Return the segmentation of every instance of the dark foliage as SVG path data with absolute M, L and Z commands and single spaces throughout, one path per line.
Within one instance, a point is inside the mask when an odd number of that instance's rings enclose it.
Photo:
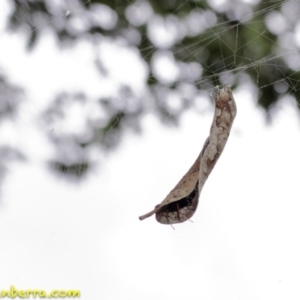
M 223 11 L 215 11 L 206 1 L 190 0 L 159 0 L 139 1 L 105 0 L 99 1 L 93 0 L 69 1 L 68 6 L 64 3 L 42 0 L 37 1 L 23 0 L 14 0 L 13 10 L 9 18 L 9 29 L 15 31 L 28 27 L 27 46 L 31 51 L 37 43 L 42 40 L 43 30 L 50 28 L 56 35 L 62 46 L 69 45 L 89 36 L 125 40 L 129 46 L 139 50 L 140 56 L 149 67 L 146 92 L 143 96 L 135 94 L 129 86 L 121 86 L 117 96 L 98 100 L 98 108 L 106 113 L 104 118 L 96 120 L 86 118 L 86 131 L 76 134 L 69 134 L 57 137 L 54 130 L 48 133 L 57 148 L 58 157 L 51 159 L 50 165 L 59 172 L 79 176 L 86 174 L 90 168 L 88 152 L 91 147 L 97 147 L 103 150 L 112 148 L 118 145 L 124 132 L 129 128 L 141 132 L 140 120 L 144 113 L 153 112 L 166 124 L 177 124 L 180 117 L 186 110 L 194 107 L 194 99 L 200 91 L 211 91 L 216 85 L 231 84 L 235 87 L 241 84 L 241 78 L 248 78 L 257 89 L 258 104 L 268 113 L 285 94 L 291 94 L 297 102 L 300 97 L 298 85 L 300 78 L 299 70 L 293 70 L 284 58 L 288 52 L 278 45 L 280 36 L 271 32 L 266 25 L 266 15 L 275 12 L 281 13 L 282 6 L 290 1 L 263 1 L 254 6 L 238 1 L 229 3 Z M 66 109 L 75 101 L 95 101 L 95 99 L 87 99 L 83 90 L 81 95 L 63 93 L 57 96 L 42 116 L 50 124 L 55 119 L 64 119 Z M 153 63 L 155 56 L 163 52 L 172 53 L 181 72 L 174 81 L 165 82 L 154 70 Z M 155 22 L 174 34 L 168 43 L 162 43 L 150 34 Z M 181 102 L 177 110 L 171 107 L 166 99 L 176 93 Z M 105 66 L 100 57 L 95 66 L 103 76 L 108 76 Z M 86 27 L 80 30 L 76 29 L 73 24 L 74 18 L 81 18 Z M 101 13 L 109 15 L 107 23 L 100 21 L 94 16 Z M 183 87 L 196 90 L 187 97 L 182 91 Z M 278 91 L 278 83 L 285 86 L 284 92 Z M 292 28 L 298 20 L 289 19 Z M 6 111 L 17 106 L 14 102 L 10 109 L 7 105 Z M 72 150 L 72 162 L 68 159 Z

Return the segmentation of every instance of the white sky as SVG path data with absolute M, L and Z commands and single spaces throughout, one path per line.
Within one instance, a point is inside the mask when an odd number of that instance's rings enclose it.
M 276 115 L 272 126 L 266 127 L 262 112 L 256 107 L 247 86 L 234 91 L 238 112 L 229 141 L 223 154 L 207 182 L 201 195 L 198 209 L 191 222 L 175 225 L 175 229 L 157 223 L 153 217 L 142 222 L 137 217 L 148 212 L 165 197 L 195 160 L 209 131 L 213 113 L 198 114 L 192 111 L 185 114 L 179 128 L 163 128 L 150 114 L 143 119 L 144 134 L 139 136 L 128 133 L 120 147 L 106 158 L 105 164 L 91 174 L 88 180 L 76 186 L 61 181 L 48 172 L 42 162 L 52 151 L 36 119 L 39 111 L 55 92 L 65 88 L 73 90 L 76 86 L 90 88 L 91 95 L 97 95 L 101 80 L 92 67 L 93 53 L 84 42 L 75 48 L 59 53 L 51 36 L 47 35 L 36 51 L 29 54 L 23 51 L 24 38 L 1 31 L 0 39 L 0 63 L 10 79 L 28 88 L 27 101 L 21 108 L 18 125 L 0 126 L 0 138 L 23 147 L 30 155 L 29 163 L 13 164 L 2 188 L 0 211 L 0 289 L 8 289 L 12 285 L 19 289 L 77 289 L 81 291 L 81 299 L 129 300 L 202 299 L 300 299 L 300 244 L 299 239 L 300 217 L 300 197 L 298 177 L 300 161 L 299 117 L 292 103 L 286 101 Z M 119 70 L 126 69 L 128 78 L 141 77 L 133 68 L 120 67 L 123 61 L 118 61 Z M 95 83 L 90 87 L 83 86 L 91 81 Z M 8 59 L 14 50 L 13 60 Z M 48 84 L 51 77 L 52 87 Z

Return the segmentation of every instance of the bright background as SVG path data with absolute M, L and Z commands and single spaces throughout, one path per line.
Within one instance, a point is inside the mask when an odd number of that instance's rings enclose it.
M 67 183 L 49 173 L 42 161 L 52 150 L 36 117 L 49 97 L 63 86 L 71 90 L 88 83 L 91 95 L 106 88 L 99 83 L 90 63 L 92 56 L 88 45 L 82 42 L 74 48 L 58 51 L 52 36 L 47 34 L 34 52 L 28 53 L 24 51 L 24 37 L 4 32 L 8 6 L 5 0 L 0 5 L 1 34 L 0 39 L 0 63 L 9 71 L 8 76 L 29 89 L 26 95 L 30 100 L 21 107 L 17 122 L 8 122 L 1 128 L 0 139 L 22 147 L 29 155 L 29 162 L 11 164 L 9 173 L 2 188 L 0 208 L 0 291 L 13 285 L 18 289 L 42 289 L 49 292 L 53 289 L 75 289 L 81 291 L 81 299 L 129 300 L 178 299 L 299 299 L 300 265 L 300 206 L 299 177 L 300 161 L 299 117 L 292 102 L 285 100 L 277 111 L 273 123 L 267 126 L 263 113 L 255 105 L 255 95 L 251 87 L 246 85 L 233 92 L 238 108 L 238 113 L 226 148 L 205 186 L 200 198 L 200 205 L 191 221 L 172 227 L 158 224 L 153 217 L 142 222 L 137 217 L 149 211 L 165 197 L 196 159 L 208 134 L 213 115 L 211 107 L 203 100 L 204 113 L 192 111 L 185 114 L 178 128 L 163 128 L 150 113 L 143 118 L 143 135 L 127 133 L 120 147 L 106 157 L 100 169 L 95 169 L 86 181 L 77 185 Z M 129 78 L 138 86 L 143 79 L 143 68 L 130 68 L 137 58 L 123 51 L 124 59 L 115 63 L 116 74 Z M 107 48 L 107 59 L 113 61 L 116 49 Z M 80 127 L 80 110 L 70 126 Z M 15 60 L 8 59 L 13 51 Z

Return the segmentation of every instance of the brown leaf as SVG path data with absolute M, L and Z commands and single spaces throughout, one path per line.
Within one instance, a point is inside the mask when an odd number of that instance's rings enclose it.
M 228 86 L 222 89 L 218 89 L 214 95 L 215 101 L 215 112 L 210 131 L 210 135 L 205 142 L 201 152 L 196 160 L 189 170 L 174 188 L 161 203 L 155 206 L 154 210 L 138 218 L 142 220 L 151 216 L 155 213 L 157 221 L 163 224 L 170 224 L 181 223 L 192 217 L 196 210 L 198 205 L 198 200 L 203 187 L 209 175 L 214 167 L 224 148 L 228 139 L 231 127 L 236 114 L 236 105 L 230 87 Z

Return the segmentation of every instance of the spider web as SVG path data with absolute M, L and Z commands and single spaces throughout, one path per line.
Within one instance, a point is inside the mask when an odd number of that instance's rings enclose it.
M 210 96 L 216 85 L 242 86 L 246 85 L 261 106 L 267 110 L 267 118 L 272 115 L 274 104 L 265 96 L 270 91 L 279 98 L 281 94 L 288 101 L 297 103 L 299 62 L 298 14 L 293 1 L 268 2 L 262 10 L 255 10 L 256 2 L 230 3 L 213 1 L 209 2 L 211 8 L 203 9 L 195 1 L 195 8 L 181 20 L 176 14 L 188 1 L 183 1 L 172 11 L 163 17 L 155 14 L 148 2 L 139 2 L 130 4 L 125 13 L 131 25 L 140 26 L 148 23 L 148 32 L 140 35 L 131 28 L 126 34 L 117 38 L 98 35 L 80 38 L 80 34 L 89 28 L 94 28 L 96 24 L 107 30 L 116 26 L 116 13 L 103 4 L 92 5 L 90 1 L 80 1 L 46 2 L 49 10 L 52 14 L 51 18 L 38 15 L 33 19 L 28 19 L 28 11 L 19 2 L 15 1 L 17 9 L 16 18 L 26 23 L 30 34 L 29 47 L 37 43 L 37 49 L 32 51 L 31 57 L 42 67 L 24 80 L 24 86 L 32 86 L 31 90 L 36 96 L 29 96 L 30 101 L 24 101 L 24 106 L 20 108 L 21 114 L 31 121 L 37 122 L 52 143 L 50 166 L 61 173 L 74 175 L 79 178 L 87 173 L 99 160 L 99 156 L 105 157 L 108 152 L 104 151 L 99 155 L 98 149 L 109 150 L 119 145 L 125 132 L 132 130 L 139 133 L 142 129 L 141 122 L 143 115 L 154 114 L 165 124 L 178 124 L 183 113 L 191 109 L 202 112 L 209 108 Z M 72 39 L 62 40 L 64 47 L 62 53 L 53 45 L 53 30 L 64 30 L 78 37 L 79 42 L 75 43 Z M 211 44 L 216 44 L 217 54 L 213 60 L 204 59 L 208 56 L 207 50 Z M 147 37 L 153 43 L 138 54 L 133 45 L 143 44 Z M 47 54 L 55 60 L 52 71 L 47 63 Z M 83 6 L 91 4 L 90 14 L 87 18 Z M 269 51 L 261 49 L 266 41 L 272 43 Z M 61 73 L 54 85 L 53 74 L 59 69 Z M 48 79 L 40 80 L 40 73 L 49 74 Z M 194 38 L 204 32 L 208 33 L 200 40 Z M 33 67 L 28 59 L 27 71 Z M 39 47 L 44 54 L 35 54 Z M 151 55 L 151 60 L 149 66 L 145 64 Z M 244 42 L 245 32 L 250 35 Z M 76 62 L 76 55 L 83 57 Z M 265 20 L 266 28 L 260 25 Z M 254 19 L 263 15 L 265 19 Z M 231 20 L 226 22 L 224 16 Z M 94 60 L 96 68 L 92 67 Z M 256 52 L 250 55 L 249 51 Z

